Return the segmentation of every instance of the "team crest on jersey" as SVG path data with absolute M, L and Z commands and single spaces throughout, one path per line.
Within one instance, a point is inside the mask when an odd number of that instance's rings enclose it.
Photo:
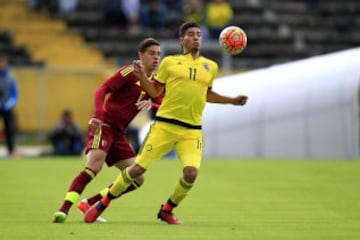
M 102 140 L 101 145 L 102 143 L 103 148 L 104 147 L 107 145 L 107 141 L 106 140 Z
M 203 68 L 207 71 L 211 70 L 210 69 L 209 65 L 207 63 L 203 63 Z
M 151 144 L 147 144 L 146 146 L 146 150 L 149 152 L 152 151 L 152 145 Z

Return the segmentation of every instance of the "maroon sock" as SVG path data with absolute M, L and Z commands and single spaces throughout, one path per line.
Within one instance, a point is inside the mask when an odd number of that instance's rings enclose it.
M 87 199 L 88 204 L 91 205 L 95 204 L 97 202 L 102 199 L 102 195 L 98 193 L 97 194 Z
M 100 200 L 101 200 L 103 196 L 99 193 L 96 194 L 91 197 L 87 198 L 87 201 L 89 205 L 93 205 L 94 204 Z M 108 187 L 110 189 L 113 184 L 112 182 Z
M 67 200 L 65 200 L 59 211 L 63 212 L 67 214 L 69 210 L 73 204 L 73 203 Z
M 82 193 L 86 186 L 92 179 L 92 178 L 89 174 L 82 170 L 72 182 L 68 190 L 68 192 L 76 192 L 80 194 Z M 60 211 L 67 213 L 73 204 L 73 203 L 67 200 L 66 199 L 60 209 Z

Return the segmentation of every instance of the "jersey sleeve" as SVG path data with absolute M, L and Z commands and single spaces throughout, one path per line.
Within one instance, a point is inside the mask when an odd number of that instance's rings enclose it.
M 119 70 L 116 72 L 105 81 L 104 86 L 105 84 L 110 91 L 114 91 L 120 89 L 126 83 L 127 77 L 131 76 L 133 72 L 134 68 L 132 66 L 128 66 Z
M 168 71 L 168 67 L 170 59 L 169 57 L 164 57 L 159 66 L 157 74 L 155 76 L 156 81 L 161 84 L 165 84 L 169 74 Z
M 104 107 L 103 109 L 106 99 L 106 95 L 117 90 L 118 89 L 122 88 L 126 82 L 126 77 L 127 75 L 132 73 L 133 69 L 134 68 L 128 69 L 128 71 L 126 75 L 124 71 L 124 70 L 128 68 L 125 68 L 118 71 L 117 71 L 111 76 L 96 90 L 94 102 L 95 106 L 95 112 L 94 117 L 100 119 L 100 120 L 104 120 Z

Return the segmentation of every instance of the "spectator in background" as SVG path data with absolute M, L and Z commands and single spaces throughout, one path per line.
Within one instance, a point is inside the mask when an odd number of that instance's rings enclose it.
M 190 22 L 203 23 L 205 22 L 205 15 L 204 6 L 202 0 L 187 0 L 185 4 L 183 6 L 183 11 L 184 19 L 186 22 Z
M 57 0 L 28 0 L 26 4 L 30 7 L 29 8 L 39 11 L 44 11 L 49 13 L 52 14 L 56 13 L 58 11 L 58 7 Z
M 211 39 L 218 39 L 222 29 L 228 26 L 233 18 L 233 10 L 231 6 L 227 1 L 228 0 L 212 0 L 207 4 L 206 9 L 206 22 L 209 30 L 209 34 Z
M 167 9 L 167 22 L 166 29 L 172 29 L 173 35 L 171 36 L 176 36 L 177 38 L 177 32 L 176 30 L 178 27 L 183 21 L 183 13 L 182 9 L 184 4 L 185 4 L 186 0 L 163 0 L 163 2 L 165 5 Z
M 0 116 L 3 118 L 6 138 L 6 143 L 7 151 L 9 156 L 13 156 L 15 153 L 15 145 L 14 141 L 15 135 L 15 123 L 13 115 L 13 110 L 17 102 L 18 98 L 18 94 L 16 81 L 15 77 L 11 73 L 10 68 L 8 64 L 8 60 L 6 56 L 0 54 Z
M 127 19 L 125 14 L 122 8 L 122 0 L 104 0 L 103 2 L 103 6 L 105 21 L 107 26 L 116 26 L 126 28 L 127 26 Z
M 166 26 L 167 22 L 167 13 L 168 13 L 166 4 L 161 0 L 142 0 L 142 2 L 140 10 L 141 25 L 146 28 L 151 29 L 156 29 L 154 30 L 162 29 Z
M 205 12 L 204 5 L 202 0 L 186 0 L 185 3 L 182 8 L 183 15 L 185 22 L 194 22 L 198 24 L 201 28 L 202 35 L 202 39 L 204 40 L 208 39 L 208 31 L 205 20 Z
M 181 14 L 181 9 L 184 4 L 187 1 L 185 0 L 163 0 L 163 2 L 167 7 L 168 11 L 172 13 L 173 12 L 177 12 L 173 14 Z
M 130 1 L 126 0 L 122 0 L 121 4 L 122 10 L 125 16 L 126 20 L 126 26 L 129 33 L 129 34 L 134 35 L 138 34 L 140 30 L 139 25 L 139 21 L 140 7 L 141 1 L 139 0 L 134 0 Z
M 141 0 L 130 0 L 132 1 L 124 0 L 103 0 L 104 19 L 107 26 L 116 27 L 120 29 L 124 29 L 128 31 L 129 34 L 134 35 L 138 34 L 140 29 L 139 28 L 139 20 L 140 8 Z
M 57 123 L 49 135 L 49 139 L 54 147 L 54 155 L 81 155 L 84 145 L 84 141 L 83 134 L 73 120 L 71 110 L 65 110 L 62 114 L 60 121 Z
M 63 15 L 66 15 L 74 12 L 76 8 L 78 1 L 79 0 L 58 0 L 59 13 Z

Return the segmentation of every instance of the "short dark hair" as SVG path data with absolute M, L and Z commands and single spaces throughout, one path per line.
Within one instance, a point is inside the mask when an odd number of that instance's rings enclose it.
M 199 28 L 200 30 L 200 26 L 197 23 L 193 22 L 186 22 L 182 24 L 179 28 L 179 37 L 184 37 L 186 33 L 186 31 L 190 28 L 194 28 L 192 27 Z
M 149 47 L 154 45 L 159 46 L 160 46 L 160 44 L 156 39 L 152 38 L 145 38 L 145 39 L 141 41 L 138 45 L 138 51 L 142 53 L 144 53 Z

